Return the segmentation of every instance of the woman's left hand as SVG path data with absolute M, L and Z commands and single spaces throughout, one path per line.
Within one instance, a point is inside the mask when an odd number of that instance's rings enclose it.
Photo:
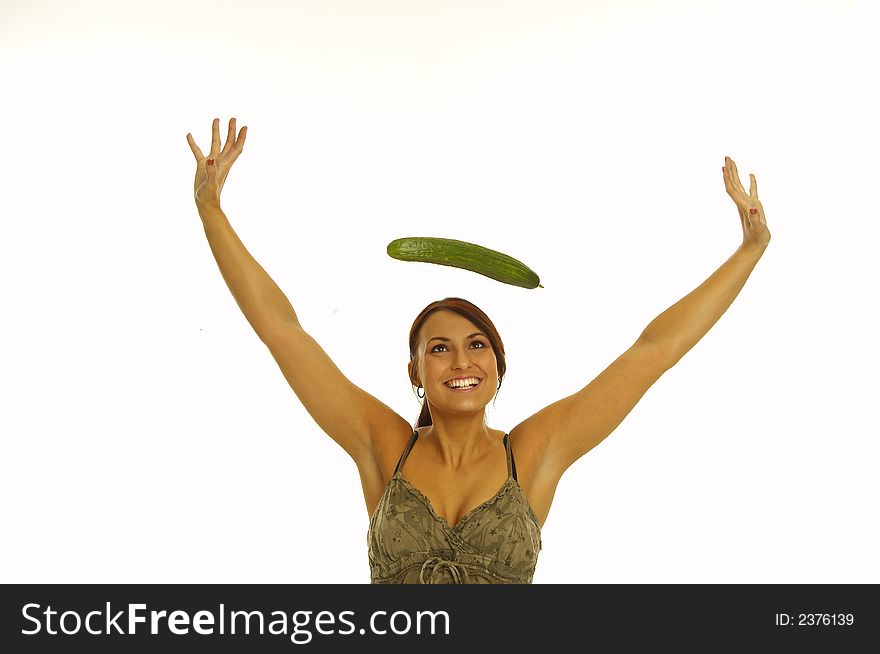
M 735 164 L 729 157 L 725 157 L 725 164 L 723 171 L 726 190 L 737 206 L 743 229 L 743 243 L 765 246 L 769 243 L 771 237 L 767 225 L 763 208 L 758 196 L 756 179 L 754 175 L 750 173 L 750 189 L 747 195 L 740 181 Z

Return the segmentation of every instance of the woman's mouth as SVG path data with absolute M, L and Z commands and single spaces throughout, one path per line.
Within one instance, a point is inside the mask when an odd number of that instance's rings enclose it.
M 458 380 L 452 380 L 445 383 L 446 387 L 456 392 L 463 393 L 469 392 L 476 388 L 481 382 L 481 380 L 477 378 L 474 377 L 470 378 L 466 378 Z

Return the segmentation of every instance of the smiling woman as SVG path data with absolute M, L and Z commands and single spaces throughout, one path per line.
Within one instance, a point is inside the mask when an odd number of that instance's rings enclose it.
M 435 367 L 444 360 L 436 358 L 443 354 L 447 359 L 455 352 L 449 348 L 453 341 L 448 336 L 431 334 L 427 339 L 426 343 L 430 348 L 419 349 L 419 338 L 424 332 L 424 326 L 428 319 L 438 312 L 443 311 L 461 316 L 462 320 L 452 322 L 457 325 L 468 324 L 478 330 L 466 336 L 468 347 L 474 349 L 488 349 L 493 358 L 492 373 L 498 380 L 494 382 L 495 396 L 500 389 L 506 369 L 504 346 L 499 333 L 490 319 L 482 310 L 466 300 L 459 298 L 446 298 L 430 304 L 421 311 L 414 321 L 409 334 L 410 376 L 412 383 L 420 389 L 422 385 L 416 372 L 420 368 L 424 368 L 429 365 Z M 414 427 L 431 426 L 432 420 L 429 401 L 425 401 Z M 451 374 L 444 382 L 456 378 Z M 434 341 L 439 341 L 441 345 L 434 345 Z M 484 382 L 486 377 L 478 377 Z M 443 314 L 439 314 L 439 318 L 444 318 Z
M 372 514 L 368 532 L 369 558 L 373 583 L 531 583 L 541 545 L 540 524 L 518 481 L 509 435 L 489 428 L 485 422 L 485 406 L 497 395 L 506 367 L 503 342 L 490 318 L 476 306 L 462 298 L 446 298 L 428 305 L 416 318 L 409 333 L 410 359 L 408 370 L 413 385 L 424 390 L 422 411 Z M 425 444 L 411 456 L 419 438 Z M 405 478 L 402 466 L 409 462 Z
M 350 455 L 357 465 L 369 517 L 368 552 L 373 583 L 531 583 L 541 545 L 541 531 L 562 474 L 576 461 L 612 433 L 659 377 L 672 366 L 706 333 L 733 301 L 770 240 L 753 177 L 750 195 L 745 193 L 731 159 L 724 168 L 725 186 L 739 209 L 745 238 L 739 250 L 701 286 L 651 321 L 633 345 L 584 388 L 540 410 L 507 432 L 486 425 L 485 408 L 498 394 L 506 369 L 504 345 L 493 323 L 483 311 L 463 298 L 449 297 L 426 306 L 415 319 L 410 332 L 407 374 L 423 404 L 415 426 L 346 378 L 312 336 L 304 331 L 290 302 L 237 237 L 219 204 L 223 181 L 243 148 L 246 127 L 236 136 L 234 118 L 230 121 L 226 145 L 220 149 L 219 120 L 214 121 L 209 163 L 190 135 L 186 135 L 197 164 L 194 195 L 210 246 L 224 278 L 243 313 L 275 359 L 289 384 L 316 423 Z

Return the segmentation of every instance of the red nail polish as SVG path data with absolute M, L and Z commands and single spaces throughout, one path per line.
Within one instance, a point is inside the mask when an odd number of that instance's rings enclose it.
M 207 165 L 212 165 L 214 164 L 214 160 L 212 159 L 208 159 L 207 161 Z
M 758 210 L 755 208 L 751 208 L 750 210 L 750 214 L 754 215 L 758 213 Z

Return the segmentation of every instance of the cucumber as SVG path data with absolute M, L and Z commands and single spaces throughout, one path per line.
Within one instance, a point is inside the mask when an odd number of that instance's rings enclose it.
M 387 255 L 399 260 L 430 263 L 460 268 L 480 274 L 500 282 L 529 289 L 542 288 L 538 275 L 523 263 L 503 253 L 471 243 L 452 239 L 429 237 L 407 237 L 394 240 L 387 245 Z

